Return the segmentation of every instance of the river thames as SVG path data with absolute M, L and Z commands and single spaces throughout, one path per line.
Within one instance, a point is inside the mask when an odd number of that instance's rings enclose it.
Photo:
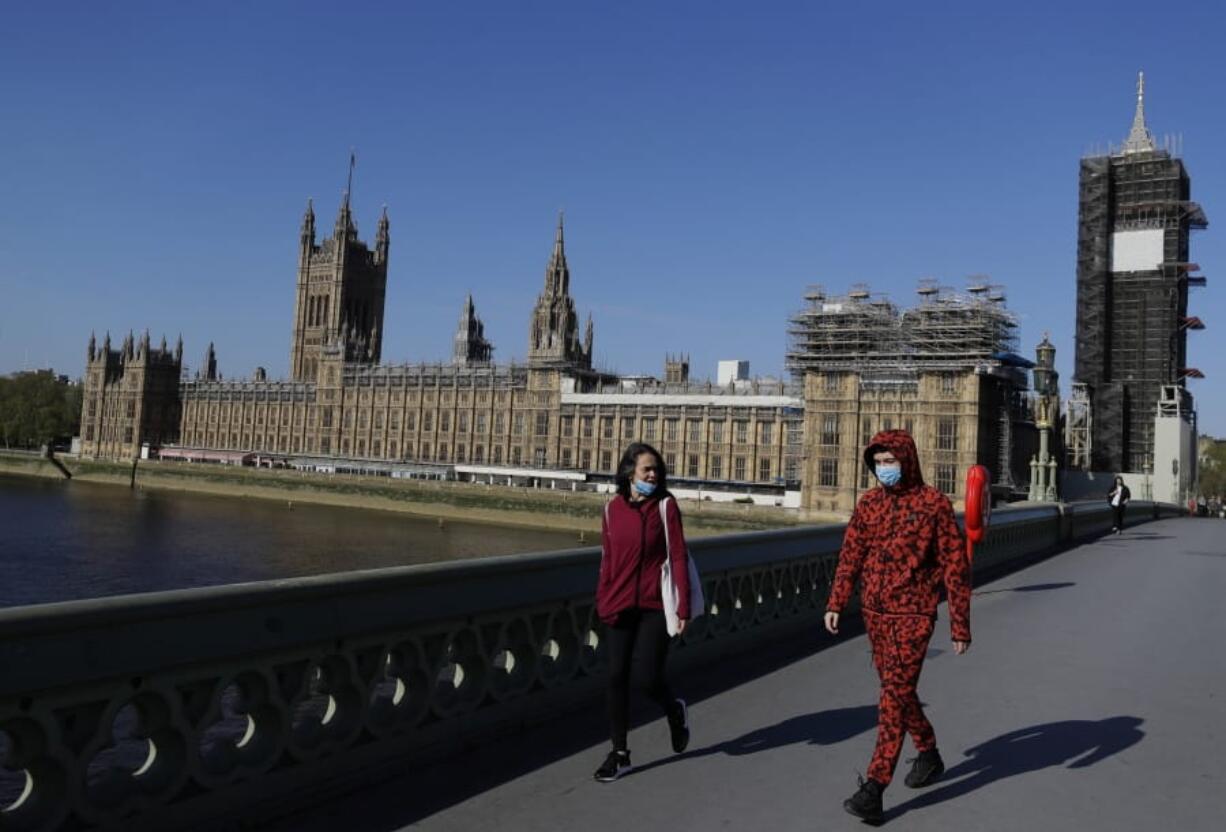
M 441 529 L 437 520 L 396 513 L 302 503 L 221 497 L 169 491 L 131 491 L 121 487 L 0 475 L 0 607 L 311 575 L 495 555 L 563 549 L 580 545 L 576 533 L 447 521 Z

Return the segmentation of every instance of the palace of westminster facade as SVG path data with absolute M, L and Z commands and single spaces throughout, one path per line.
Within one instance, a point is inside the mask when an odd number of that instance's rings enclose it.
M 381 364 L 384 307 L 390 240 L 386 210 L 379 221 L 373 249 L 359 239 L 346 193 L 331 234 L 318 241 L 313 210 L 309 203 L 301 227 L 290 372 L 288 380 L 267 380 L 261 368 L 248 380 L 221 379 L 212 343 L 195 378 L 184 378 L 182 341 L 174 349 L 129 335 L 118 349 L 90 340 L 84 386 L 80 452 L 86 457 L 131 461 L 147 446 L 169 456 L 187 449 L 249 453 L 285 464 L 301 458 L 378 461 L 383 463 L 571 473 L 607 479 L 628 442 L 641 439 L 659 448 L 677 485 L 696 488 L 800 490 L 800 506 L 814 512 L 848 513 L 869 479 L 860 452 L 871 433 L 889 427 L 910 429 L 916 438 L 928 479 L 960 503 L 966 467 L 981 461 L 996 469 L 1001 452 L 992 439 L 999 431 L 1000 379 L 984 374 L 984 361 L 911 370 L 903 383 L 880 383 L 852 367 L 808 368 L 792 381 L 737 380 L 722 384 L 689 381 L 688 359 L 668 360 L 664 379 L 613 376 L 592 366 L 593 323 L 589 317 L 582 332 L 572 296 L 561 221 L 530 323 L 526 364 L 496 364 L 470 295 L 463 307 L 450 364 Z M 1025 454 L 1014 452 L 1006 467 L 1025 468 Z M 1012 378 L 1004 395 L 1016 397 L 1020 383 Z M 1024 427 L 1028 416 L 1019 411 L 1013 417 Z

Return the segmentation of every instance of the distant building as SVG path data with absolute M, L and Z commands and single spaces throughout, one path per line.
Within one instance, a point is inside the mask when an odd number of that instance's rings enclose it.
M 882 427 L 907 427 L 916 434 L 931 479 L 954 499 L 961 499 L 963 469 L 974 462 L 989 461 L 1004 491 L 1023 486 L 1012 458 L 1025 454 L 1024 360 L 1008 352 L 1013 322 L 998 295 L 929 293 L 919 308 L 892 318 L 881 340 L 854 324 L 879 305 L 853 293 L 837 309 L 824 299 L 793 323 L 805 332 L 788 356 L 792 380 L 750 379 L 748 361 L 720 361 L 716 382 L 691 380 L 689 356 L 666 356 L 664 378 L 615 375 L 593 367 L 593 322 L 581 326 L 573 297 L 560 218 L 542 289 L 528 318 L 528 361 L 498 365 L 471 295 L 464 301 L 448 364 L 380 364 L 390 231 L 385 210 L 372 249 L 359 239 L 346 194 L 331 237 L 318 243 L 310 204 L 301 231 L 289 379 L 269 380 L 264 372 L 222 378 L 212 343 L 195 377 L 183 375 L 181 344 L 173 354 L 127 340 L 120 351 L 90 349 L 85 390 L 83 455 L 131 460 L 145 442 L 169 459 L 293 465 L 317 470 L 474 477 L 489 481 L 524 482 L 534 470 L 553 482 L 610 481 L 624 447 L 637 439 L 657 446 L 678 486 L 719 498 L 751 494 L 825 513 L 850 511 L 857 493 L 869 485 L 858 454 L 869 435 Z M 824 325 L 837 321 L 829 347 L 819 345 Z M 909 347 L 898 340 L 902 330 L 912 333 Z
M 991 470 L 995 491 L 1002 496 L 1017 494 L 1029 481 L 1028 461 L 1036 446 L 1025 371 L 1034 364 L 1016 354 L 1015 321 L 1004 305 L 1004 295 L 983 283 L 975 284 L 965 293 L 955 293 L 925 282 L 920 288 L 921 304 L 904 311 L 861 286 L 844 296 L 829 296 L 817 286 L 806 297 L 810 304 L 792 319 L 788 366 L 796 377 L 803 378 L 806 448 L 802 507 L 815 511 L 847 513 L 854 507 L 858 494 L 876 484 L 861 455 L 873 435 L 881 430 L 904 429 L 915 438 L 925 479 L 957 502 L 964 500 L 965 472 L 973 464 L 984 464 Z
M 749 362 L 744 360 L 720 360 L 717 366 L 717 383 L 722 386 L 732 384 L 738 381 L 744 381 L 749 379 Z
M 222 379 L 212 343 L 195 377 L 181 379 L 181 345 L 173 356 L 127 342 L 118 352 L 91 350 L 84 415 L 94 420 L 85 432 L 85 455 L 126 460 L 138 455 L 141 442 L 170 447 L 166 457 L 193 460 L 318 457 L 441 465 L 534 467 L 612 475 L 625 444 L 638 438 L 656 444 L 679 480 L 797 487 L 803 454 L 800 389 L 746 379 L 734 390 L 689 381 L 689 357 L 668 356 L 664 380 L 615 376 L 592 369 L 593 328 L 590 317 L 581 334 L 572 296 L 561 221 L 546 271 L 543 289 L 529 318 L 529 363 L 497 365 L 471 296 L 466 299 L 454 340 L 451 364 L 386 365 L 378 363 L 389 236 L 385 212 L 373 252 L 358 239 L 345 197 L 332 237 L 317 245 L 311 206 L 303 220 L 290 380 L 270 381 L 259 371 L 249 379 Z
M 1201 375 L 1187 364 L 1187 330 L 1204 328 L 1198 318 L 1188 316 L 1188 287 L 1205 285 L 1189 255 L 1190 231 L 1207 227 L 1205 213 L 1190 197 L 1190 178 L 1181 159 L 1156 144 L 1146 124 L 1144 109 L 1144 76 L 1138 79 L 1136 110 L 1132 127 L 1122 147 L 1080 160 L 1077 272 L 1077 309 L 1075 368 L 1066 433 L 1069 466 L 1076 469 L 1154 474 L 1155 420 L 1162 391 L 1171 386 L 1184 388 L 1187 378 Z M 1174 397 L 1190 409 L 1181 392 Z
M 117 459 L 132 459 L 139 456 L 142 442 L 156 444 L 175 441 L 179 438 L 181 413 L 179 390 L 182 361 L 182 343 L 180 339 L 173 353 L 168 350 L 164 338 L 159 348 L 151 348 L 148 332 L 138 341 L 129 333 L 118 350 L 113 350 L 108 334 L 100 349 L 91 335 L 83 380 L 80 454 L 90 457 Z
M 307 341 L 295 341 L 294 360 L 314 375 L 283 381 L 221 381 L 211 375 L 182 383 L 180 390 L 183 414 L 178 442 L 194 447 L 288 456 L 315 455 L 387 460 L 547 466 L 558 464 L 557 429 L 561 373 L 581 379 L 580 387 L 600 381 L 601 375 L 590 370 L 592 331 L 590 320 L 582 342 L 571 295 L 561 225 L 546 273 L 545 288 L 532 315 L 529 365 L 493 365 L 492 350 L 470 296 L 466 301 L 455 338 L 452 364 L 383 365 L 376 362 L 378 333 L 383 321 L 382 284 L 389 241 L 385 212 L 374 253 L 358 261 L 378 270 L 367 286 L 373 294 L 345 295 L 344 269 L 338 264 L 333 287 L 346 313 L 337 318 L 325 292 L 309 304 Z M 311 251 L 362 253 L 367 250 L 353 231 L 346 199 L 334 238 Z M 310 239 L 311 217 L 308 213 L 303 232 L 304 254 Z M 299 360 L 299 342 L 306 351 Z
M 785 488 L 799 489 L 804 453 L 804 404 L 801 388 L 781 382 L 749 381 L 736 388 L 705 382 L 628 383 L 620 379 L 610 379 L 589 390 L 573 389 L 570 382 L 564 382 L 560 412 L 561 466 L 613 473 L 623 447 L 635 440 L 647 441 L 661 451 L 672 478 L 710 483 L 775 484 Z

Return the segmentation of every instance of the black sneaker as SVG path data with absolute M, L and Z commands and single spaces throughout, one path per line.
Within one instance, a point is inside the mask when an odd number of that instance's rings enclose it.
M 926 751 L 921 751 L 917 757 L 909 762 L 913 763 L 911 770 L 906 776 L 904 782 L 909 788 L 921 788 L 937 781 L 945 771 L 943 761 L 937 749 L 933 749 Z
M 884 817 L 882 798 L 883 788 L 881 784 L 871 779 L 859 778 L 859 789 L 848 799 L 844 801 L 843 806 L 847 812 L 870 824 L 877 825 L 883 823 Z
M 688 745 L 690 737 L 688 721 L 688 709 L 685 701 L 678 698 L 668 710 L 667 715 L 671 738 L 672 747 L 675 753 L 683 753 Z
M 595 780 L 599 782 L 612 782 L 633 769 L 628 751 L 620 751 L 614 750 L 609 753 L 605 761 L 596 771 L 594 775 Z

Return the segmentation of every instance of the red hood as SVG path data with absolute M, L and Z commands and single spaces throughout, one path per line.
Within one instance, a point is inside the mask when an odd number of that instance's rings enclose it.
M 888 450 L 900 461 L 902 470 L 902 480 L 894 490 L 908 489 L 921 486 L 924 482 L 918 458 L 918 453 L 913 438 L 906 430 L 886 430 L 875 435 L 864 451 L 864 459 L 871 472 L 875 469 L 873 454 L 882 450 Z

